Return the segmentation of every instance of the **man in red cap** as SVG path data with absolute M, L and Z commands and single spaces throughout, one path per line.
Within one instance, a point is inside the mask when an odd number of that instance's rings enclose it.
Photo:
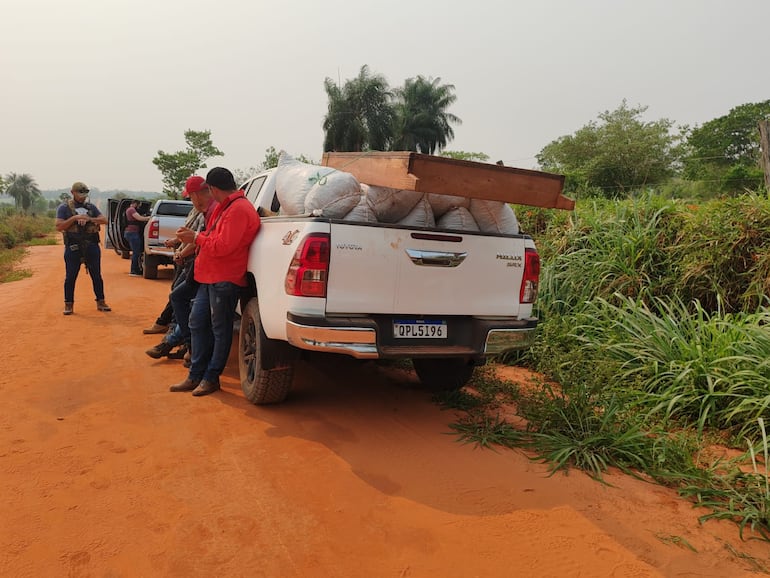
M 194 266 L 196 249 L 194 244 L 177 241 L 174 259 L 180 270 L 169 296 L 169 302 L 173 311 L 173 317 L 176 322 L 174 329 L 166 334 L 161 342 L 145 352 L 152 358 L 158 359 L 169 354 L 174 347 L 179 346 L 184 350 L 180 357 L 188 351 L 191 338 L 188 323 L 190 311 L 190 303 L 196 292 L 198 284 L 194 281 Z M 187 219 L 186 226 L 192 230 L 198 232 L 205 230 L 207 219 L 217 204 L 212 196 L 209 188 L 204 179 L 198 176 L 194 176 L 187 179 L 184 190 L 182 195 L 189 197 L 193 204 L 192 216 Z
M 182 242 L 195 244 L 197 251 L 194 279 L 200 284 L 192 305 L 189 321 L 192 340 L 190 369 L 187 377 L 183 382 L 171 386 L 170 391 L 191 391 L 193 396 L 201 396 L 210 394 L 220 389 L 219 378 L 225 367 L 232 343 L 235 312 L 241 290 L 246 286 L 246 274 L 249 250 L 260 226 L 260 219 L 253 205 L 237 187 L 232 173 L 224 167 L 215 167 L 207 173 L 206 182 L 219 204 L 212 213 L 205 232 L 199 232 L 183 227 L 177 231 L 177 236 Z
M 143 329 L 143 334 L 164 334 L 169 331 L 169 327 L 173 320 L 173 310 L 170 302 L 168 302 L 165 307 L 151 327 Z M 168 248 L 177 248 L 180 244 L 179 240 L 174 238 L 164 240 L 164 245 Z M 194 220 L 198 213 L 193 206 L 184 225 L 189 225 Z M 199 182 L 206 182 L 202 177 L 193 176 L 188 179 L 190 186 L 199 185 Z M 172 287 L 176 284 L 181 270 L 179 264 L 175 262 L 175 269 L 172 283 Z M 190 198 L 187 182 L 181 194 L 183 199 L 188 199 Z

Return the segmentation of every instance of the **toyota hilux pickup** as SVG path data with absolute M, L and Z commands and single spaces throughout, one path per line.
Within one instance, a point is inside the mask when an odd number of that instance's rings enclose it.
M 173 265 L 173 249 L 165 247 L 165 240 L 175 238 L 175 231 L 185 223 L 187 216 L 192 208 L 192 202 L 187 200 L 159 199 L 155 201 L 140 200 L 137 209 L 141 215 L 150 215 L 151 219 L 147 223 L 142 222 L 144 241 L 143 266 L 143 277 L 149 279 L 156 279 L 159 265 Z M 122 234 L 127 224 L 126 211 L 135 198 L 110 198 L 108 202 L 108 221 L 105 248 L 112 249 L 125 260 L 130 258 L 131 248 Z
M 253 404 L 281 403 L 290 391 L 295 368 L 305 352 L 318 351 L 368 360 L 409 358 L 422 384 L 432 388 L 450 389 L 462 387 L 487 357 L 531 346 L 538 322 L 532 311 L 538 290 L 540 262 L 533 238 L 519 230 L 515 218 L 504 227 L 493 221 L 479 227 L 490 207 L 509 218 L 513 213 L 510 203 L 570 209 L 574 202 L 561 195 L 563 176 L 407 152 L 403 153 L 326 153 L 321 166 L 305 165 L 282 153 L 278 166 L 252 177 L 242 187 L 262 217 L 262 226 L 251 247 L 247 275 L 248 286 L 242 298 L 239 345 L 239 368 L 242 391 Z M 337 181 L 344 181 L 341 189 L 331 194 Z
M 145 224 L 144 232 L 143 276 L 147 279 L 156 279 L 158 275 L 158 266 L 163 265 L 169 266 L 173 264 L 173 248 L 166 247 L 165 241 L 174 238 L 178 228 L 183 226 L 192 208 L 192 202 L 188 200 L 160 199 L 154 203 L 150 216 L 150 220 Z

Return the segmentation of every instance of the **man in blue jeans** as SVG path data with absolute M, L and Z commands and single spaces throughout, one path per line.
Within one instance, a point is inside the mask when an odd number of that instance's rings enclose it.
M 106 312 L 111 310 L 104 299 L 104 284 L 101 272 L 101 257 L 99 229 L 101 225 L 106 225 L 107 219 L 96 206 L 86 201 L 90 189 L 83 182 L 77 181 L 71 187 L 72 199 L 61 204 L 56 211 L 55 228 L 63 234 L 65 270 L 63 315 L 72 315 L 74 310 L 74 301 L 75 285 L 81 266 L 85 265 L 86 271 L 91 277 L 93 289 L 95 295 L 97 310 Z
M 232 173 L 224 167 L 216 167 L 207 172 L 206 181 L 213 197 L 218 203 L 209 218 L 205 232 L 197 232 L 182 226 L 177 232 L 177 238 L 184 243 L 193 243 L 197 250 L 194 271 L 194 280 L 200 284 L 194 299 L 189 319 L 189 326 L 191 334 L 191 364 L 188 376 L 183 382 L 170 386 L 170 392 L 191 391 L 194 396 L 203 396 L 217 391 L 220 387 L 219 378 L 226 365 L 233 339 L 233 326 L 235 311 L 242 288 L 246 286 L 246 272 L 250 246 L 260 227 L 260 219 L 254 206 L 237 187 Z
M 129 244 L 131 251 L 131 257 L 130 276 L 143 276 L 142 263 L 142 256 L 144 249 L 143 227 L 142 223 L 149 221 L 151 217 L 143 215 L 138 212 L 138 207 L 140 203 L 138 200 L 132 200 L 125 212 L 126 220 L 127 224 L 124 230 L 124 237 Z
M 166 334 L 158 345 L 146 351 L 147 355 L 155 359 L 167 356 L 175 346 L 183 346 L 187 350 L 191 340 L 189 325 L 189 318 L 192 302 L 197 292 L 198 284 L 193 277 L 195 257 L 195 245 L 182 243 L 177 248 L 174 255 L 175 262 L 179 262 L 181 267 L 179 277 L 172 286 L 169 299 L 176 322 L 174 329 Z M 217 204 L 203 178 L 198 176 L 191 176 L 186 182 L 183 196 L 189 197 L 193 204 L 195 216 L 186 226 L 197 233 L 203 231 L 208 218 L 212 213 Z

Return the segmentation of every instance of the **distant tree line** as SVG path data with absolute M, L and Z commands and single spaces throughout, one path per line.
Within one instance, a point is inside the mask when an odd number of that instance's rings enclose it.
M 630 192 L 652 187 L 669 190 L 679 197 L 739 193 L 747 189 L 758 190 L 763 187 L 764 174 L 760 164 L 760 140 L 759 123 L 770 118 L 770 100 L 736 107 L 727 114 L 696 127 L 675 127 L 671 120 L 665 118 L 651 122 L 641 119 L 648 107 L 629 107 L 625 100 L 616 110 L 601 113 L 598 121 L 591 121 L 571 135 L 563 136 L 545 146 L 537 156 L 540 168 L 566 175 L 565 191 L 612 198 L 625 196 Z
M 763 188 L 759 123 L 770 119 L 770 100 L 736 106 L 725 115 L 694 127 L 676 127 L 670 119 L 645 120 L 646 106 L 629 106 L 625 98 L 617 109 L 604 112 L 574 133 L 560 137 L 545 146 L 536 157 L 540 169 L 565 175 L 565 192 L 574 195 L 616 198 L 655 187 L 676 197 L 693 197 L 731 194 Z M 462 121 L 448 109 L 457 101 L 454 84 L 441 84 L 441 79 L 422 76 L 407 79 L 402 86 L 391 88 L 383 75 L 372 73 L 365 64 L 357 76 L 340 84 L 326 77 L 324 85 L 328 100 L 327 112 L 322 120 L 324 134 L 323 151 L 353 152 L 403 150 L 485 162 L 490 158 L 483 152 L 450 151 L 445 148 L 454 139 L 454 127 Z M 184 132 L 185 149 L 171 153 L 159 150 L 152 162 L 162 174 L 163 194 L 178 199 L 187 177 L 206 167 L 209 159 L 225 154 L 214 145 L 209 130 L 188 130 Z M 24 212 L 41 203 L 40 191 L 31 175 L 11 173 L 0 179 L 0 192 L 13 197 L 17 210 Z M 277 165 L 279 152 L 270 146 L 260 166 L 233 170 L 240 182 L 256 172 Z M 313 162 L 302 155 L 301 160 Z

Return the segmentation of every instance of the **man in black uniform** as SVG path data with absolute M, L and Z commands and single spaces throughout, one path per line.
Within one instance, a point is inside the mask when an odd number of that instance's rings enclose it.
M 70 316 L 73 312 L 75 284 L 82 264 L 85 264 L 87 273 L 91 276 L 98 311 L 111 311 L 104 298 L 104 286 L 101 274 L 101 257 L 99 231 L 101 225 L 106 225 L 107 219 L 96 206 L 86 201 L 89 191 L 88 187 L 83 182 L 75 182 L 71 187 L 72 198 L 58 206 L 55 224 L 57 230 L 63 233 L 65 249 L 64 253 L 65 269 L 64 296 L 65 306 L 63 314 Z

